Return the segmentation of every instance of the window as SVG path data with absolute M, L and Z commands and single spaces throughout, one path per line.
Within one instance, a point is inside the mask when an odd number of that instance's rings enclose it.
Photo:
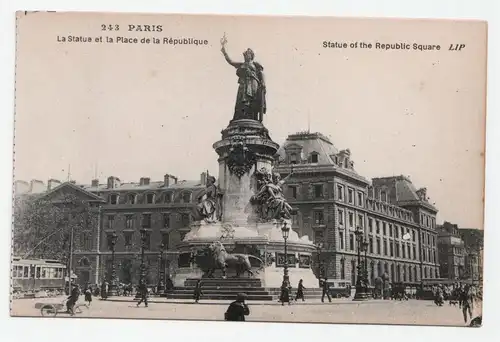
M 362 214 L 358 214 L 358 224 L 362 229 L 364 226 L 364 218 Z
M 386 236 L 387 234 L 386 226 L 386 222 L 384 222 L 382 223 L 383 231 L 383 235 Z
M 396 253 L 395 253 L 398 258 L 400 257 L 400 244 L 399 241 L 396 245 Z
M 170 192 L 168 192 L 164 194 L 164 201 L 165 203 L 169 203 L 172 202 L 172 193 Z
M 348 203 L 353 204 L 354 204 L 354 193 L 353 189 L 348 189 Z
M 128 194 L 127 198 L 127 202 L 130 204 L 135 204 L 136 202 L 136 194 Z
M 47 278 L 47 270 L 44 266 L 44 268 L 42 268 L 41 273 L 41 278 L 43 279 Z
M 318 154 L 316 153 L 312 153 L 311 156 L 311 163 L 318 163 Z
M 373 229 L 373 222 L 372 218 L 368 218 L 368 222 L 369 232 L 372 233 Z
M 298 198 L 297 197 L 297 186 L 290 186 L 288 187 L 289 189 L 289 196 L 294 199 Z
M 112 250 L 113 246 L 113 234 L 107 234 L 106 238 L 108 239 L 106 241 L 108 250 Z
M 290 164 L 297 164 L 298 162 L 297 154 L 296 153 L 292 153 L 291 155 L 290 153 Z
M 191 201 L 191 193 L 189 192 L 184 192 L 182 196 L 182 199 L 183 203 L 190 203 Z
M 354 225 L 354 214 L 351 212 L 350 211 L 348 215 L 349 221 L 349 227 L 353 227 Z
M 371 235 L 369 238 L 369 253 L 373 253 L 373 238 Z
M 345 279 L 345 260 L 343 257 L 341 260 L 341 269 L 340 271 L 341 275 L 341 279 Z
M 400 247 L 402 247 L 402 258 L 406 258 L 406 251 L 405 244 L 404 244 Z
M 92 249 L 92 245 L 89 232 L 83 232 L 81 236 L 81 245 L 84 250 L 90 250 Z
M 295 215 L 292 215 L 292 227 L 298 227 L 300 225 L 299 222 L 299 218 L 297 214 L 293 214 Z
M 142 217 L 142 227 L 145 228 L 151 228 L 151 214 L 143 214 Z
M 363 204 L 363 193 L 359 192 L 357 194 L 358 204 L 359 206 L 363 206 L 364 202 Z
M 376 229 L 376 234 L 380 234 L 380 230 L 379 221 L 377 221 L 379 220 L 375 221 Z
M 384 239 L 383 244 L 383 251 L 385 256 L 389 255 L 388 254 L 387 241 L 387 239 Z
M 314 232 L 314 243 L 317 244 L 323 242 L 324 234 L 323 236 L 323 231 L 317 230 L 315 231 Z
M 393 237 L 393 225 L 391 224 L 389 224 L 389 236 L 392 237 Z
M 181 222 L 183 227 L 189 227 L 190 223 L 190 215 L 186 213 L 182 213 L 184 214 L 181 214 Z
M 151 248 L 151 232 L 147 231 L 145 234 L 145 242 L 144 246 L 145 250 L 150 250 Z
M 324 225 L 324 215 L 323 211 L 321 211 L 317 210 L 319 211 L 314 211 L 314 223 L 317 225 Z
M 344 225 L 344 211 L 341 209 L 339 209 L 338 212 L 338 221 L 339 225 Z
M 163 216 L 163 227 L 164 229 L 168 229 L 170 226 L 170 214 L 166 213 L 164 213 Z
M 380 238 L 377 238 L 376 243 L 376 253 L 379 254 L 381 253 L 381 247 Z
M 150 193 L 146 194 L 146 203 L 149 204 L 153 204 L 154 202 L 154 194 Z
M 399 238 L 399 227 L 395 225 L 394 228 L 394 232 L 395 238 Z
M 133 215 L 129 214 L 131 215 L 126 215 L 126 229 L 132 230 L 133 228 L 134 230 L 134 215 Z
M 319 184 L 315 185 L 314 186 L 314 194 L 315 198 L 322 198 L 323 196 L 323 185 Z
M 338 200 L 343 201 L 344 199 L 344 187 L 341 185 L 337 185 L 337 196 Z
M 170 234 L 168 233 L 162 233 L 162 238 L 161 242 L 164 246 L 164 248 L 168 248 L 170 239 Z
M 386 202 L 387 200 L 387 196 L 385 191 L 382 191 L 380 195 L 380 197 L 381 201 Z
M 114 215 L 108 215 L 107 220 L 108 218 L 108 226 L 107 224 L 108 229 L 113 229 L 114 225 L 114 219 L 115 219 Z
M 118 195 L 116 194 L 111 194 L 109 197 L 109 203 L 113 205 L 119 204 L 118 203 Z
M 23 272 L 23 277 L 25 278 L 29 278 L 29 267 L 27 266 L 25 266 Z
M 39 266 L 37 266 L 36 269 L 36 278 L 39 279 L 40 279 L 41 274 L 40 273 L 41 270 Z
M 411 259 L 411 246 L 409 245 L 407 245 L 408 255 L 408 259 Z
M 133 232 L 124 232 L 124 243 L 125 247 L 129 247 L 132 246 L 132 240 Z
M 354 251 L 354 234 L 351 233 L 349 237 L 349 249 L 352 251 Z
M 345 240 L 344 233 L 343 231 L 339 231 L 339 237 L 340 245 L 340 249 L 343 250 L 345 248 L 344 243 Z
M 412 231 L 412 241 L 415 242 L 416 242 L 416 233 L 413 229 Z
M 415 259 L 417 259 L 416 251 L 416 247 L 417 246 L 413 245 L 413 259 L 417 260 Z

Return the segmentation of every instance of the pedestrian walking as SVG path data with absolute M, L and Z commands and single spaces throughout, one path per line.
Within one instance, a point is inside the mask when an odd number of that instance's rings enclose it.
M 290 294 L 291 288 L 290 284 L 288 280 L 284 280 L 282 283 L 281 287 L 280 300 L 283 306 L 286 301 L 290 306 Z
M 108 294 L 109 284 L 108 285 L 107 281 L 103 281 L 102 285 L 101 286 L 101 299 L 103 299 L 104 300 L 108 298 Z
M 322 295 L 321 302 L 323 303 L 326 295 L 330 303 L 332 302 L 327 281 L 326 277 L 322 282 L 321 284 L 322 290 Z
M 466 323 L 468 322 L 468 316 L 472 319 L 473 304 L 473 300 L 470 288 L 467 284 L 462 291 L 460 297 L 459 302 L 459 306 L 462 310 L 465 324 Z
M 249 307 L 245 302 L 246 294 L 242 293 L 238 293 L 236 301 L 232 302 L 225 313 L 225 321 L 245 321 L 245 316 L 248 316 L 250 313 Z
M 92 300 L 92 289 L 90 285 L 87 285 L 84 291 L 85 300 L 88 304 L 90 307 Z
M 142 282 L 139 284 L 138 291 L 140 295 L 140 299 L 138 303 L 137 304 L 137 308 L 143 302 L 145 303 L 145 307 L 148 307 L 148 289 L 145 283 L 143 282 Z
M 196 283 L 193 296 L 196 304 L 197 303 L 198 303 L 200 299 L 202 294 L 201 285 L 201 280 L 198 280 Z
M 298 299 L 302 299 L 302 301 L 305 301 L 304 294 L 304 289 L 306 289 L 303 284 L 303 279 L 300 279 L 299 281 L 296 295 L 295 300 L 296 302 Z

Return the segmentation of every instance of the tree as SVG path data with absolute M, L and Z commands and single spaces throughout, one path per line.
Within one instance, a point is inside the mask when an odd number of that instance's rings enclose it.
M 69 262 L 71 239 L 71 233 L 73 229 L 73 247 L 76 248 L 82 230 L 89 229 L 95 222 L 97 212 L 93 210 L 90 202 L 81 199 L 73 193 L 59 193 L 53 198 L 43 196 L 33 197 L 24 196 L 16 198 L 14 205 L 14 223 L 13 242 L 14 254 L 26 258 L 54 259 L 67 264 Z

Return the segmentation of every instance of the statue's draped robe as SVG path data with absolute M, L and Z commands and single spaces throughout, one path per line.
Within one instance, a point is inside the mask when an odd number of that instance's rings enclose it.
M 238 63 L 234 62 L 232 64 L 236 69 L 239 84 L 236 101 L 234 119 L 250 119 L 259 120 L 259 114 L 262 115 L 266 113 L 266 101 L 264 85 L 263 68 L 259 63 L 253 62 Z

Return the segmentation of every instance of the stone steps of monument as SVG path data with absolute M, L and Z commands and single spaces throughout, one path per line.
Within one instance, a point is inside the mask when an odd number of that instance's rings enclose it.
M 243 293 L 255 295 L 269 295 L 269 292 L 264 289 L 261 290 L 257 289 L 250 288 L 246 289 L 228 289 L 224 288 L 222 289 L 206 289 L 202 288 L 202 293 L 206 295 L 213 294 L 222 294 L 226 295 L 226 294 L 230 295 L 234 294 L 235 295 L 238 293 Z M 185 288 L 183 289 L 177 289 L 173 291 L 174 293 L 179 294 L 189 294 L 193 295 L 194 293 L 194 289 Z
M 234 293 L 226 294 L 217 293 L 209 294 L 204 293 L 201 297 L 201 300 L 235 300 L 238 292 Z M 167 295 L 167 298 L 172 299 L 188 299 L 193 300 L 193 293 L 180 293 L 174 292 Z M 266 301 L 270 301 L 274 299 L 272 295 L 261 295 L 247 294 L 246 299 L 247 300 Z
M 304 296 L 306 299 L 314 299 L 321 298 L 322 294 L 322 289 L 320 288 L 315 288 L 311 289 L 305 289 L 304 292 Z M 278 288 L 268 288 L 267 290 L 269 294 L 269 295 L 273 296 L 273 299 L 278 299 L 282 291 Z M 292 288 L 291 292 L 291 296 L 294 298 L 297 292 L 297 288 Z
M 221 290 L 236 291 L 266 291 L 266 288 L 262 287 L 238 286 L 203 286 L 201 287 L 202 291 L 208 290 L 211 291 Z M 175 291 L 180 290 L 185 290 L 194 291 L 195 287 L 193 286 L 186 286 L 184 287 L 175 287 L 174 289 Z
M 212 286 L 239 287 L 262 287 L 261 279 L 203 279 L 201 283 L 202 287 Z M 187 287 L 192 287 L 196 286 L 198 279 L 188 279 L 183 283 Z

